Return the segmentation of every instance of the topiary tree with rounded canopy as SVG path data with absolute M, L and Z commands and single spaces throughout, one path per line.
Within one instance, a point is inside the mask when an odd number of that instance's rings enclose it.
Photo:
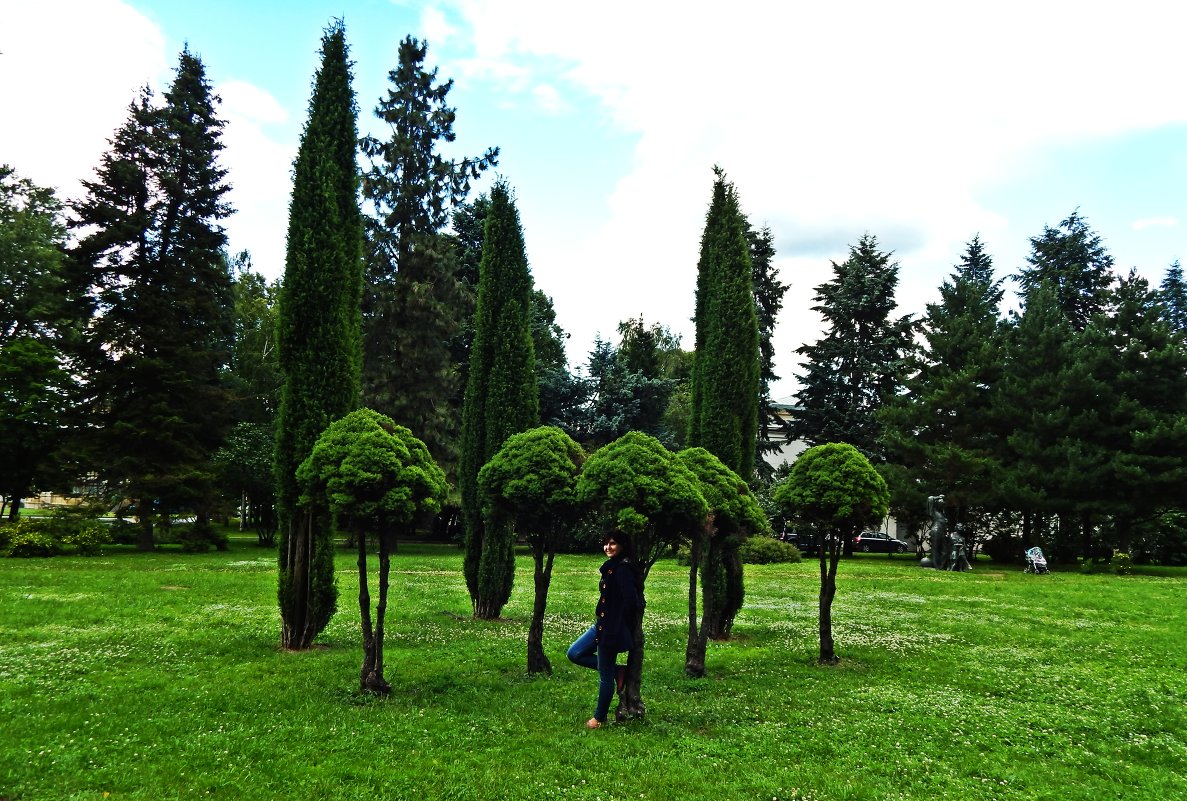
M 518 533 L 527 537 L 534 556 L 534 604 L 527 642 L 528 673 L 551 673 L 551 666 L 542 646 L 543 623 L 556 547 L 581 517 L 585 507 L 577 498 L 577 480 L 586 457 L 584 450 L 565 432 L 553 426 L 541 426 L 509 437 L 495 455 L 480 470 L 477 479 L 488 529 L 494 530 L 509 523 Z
M 854 446 L 844 443 L 828 443 L 808 449 L 796 461 L 787 479 L 775 489 L 774 498 L 790 520 L 813 533 L 818 550 L 821 581 L 819 608 L 820 664 L 834 664 L 839 661 L 835 653 L 831 622 L 831 605 L 836 593 L 836 572 L 843 545 L 868 525 L 880 523 L 886 515 L 889 504 L 889 493 L 885 482 L 862 453 Z
M 771 534 L 770 521 L 744 481 L 718 458 L 704 448 L 696 447 L 680 451 L 676 457 L 698 480 L 701 493 L 709 508 L 704 525 L 692 536 L 689 583 L 689 628 L 685 672 L 690 677 L 704 677 L 706 648 L 714 617 L 724 611 L 718 608 L 721 595 L 707 584 L 721 571 L 710 571 L 711 566 L 721 566 L 722 543 L 729 537 L 742 537 L 754 534 Z M 702 564 L 706 566 L 702 574 L 702 617 L 698 627 L 696 618 L 697 608 L 696 590 L 698 569 Z
M 639 598 L 644 598 L 645 579 L 658 556 L 678 543 L 694 538 L 703 527 L 709 510 L 696 476 L 655 438 L 639 432 L 629 432 L 590 455 L 578 480 L 578 498 L 598 509 L 609 518 L 610 523 L 631 536 L 640 569 L 635 571 Z M 626 679 L 616 714 L 618 721 L 643 716 L 646 709 L 641 697 L 641 680 L 644 650 L 642 622 L 644 610 L 640 606 L 634 628 L 634 645 L 629 654 Z
M 301 506 L 325 502 L 333 515 L 338 528 L 354 532 L 358 545 L 359 600 L 364 654 L 360 675 L 361 691 L 382 695 L 391 691 L 384 677 L 384 625 L 390 574 L 390 554 L 398 535 L 414 532 L 418 520 L 438 513 L 447 495 L 446 475 L 430 456 L 426 446 L 406 428 L 370 409 L 362 408 L 344 416 L 327 427 L 297 470 L 297 479 L 303 491 L 298 502 Z M 380 549 L 379 597 L 372 623 L 367 566 L 368 534 L 375 534 Z

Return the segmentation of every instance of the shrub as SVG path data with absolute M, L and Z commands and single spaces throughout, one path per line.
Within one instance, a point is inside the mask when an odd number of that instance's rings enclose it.
M 1133 559 L 1129 553 L 1122 552 L 1118 552 L 1113 555 L 1111 562 L 1113 571 L 1118 575 L 1127 575 L 1132 573 L 1133 565 Z
M 802 554 L 796 546 L 767 536 L 752 536 L 742 541 L 739 551 L 743 564 L 799 563 L 802 559 Z
M 50 524 L 47 520 L 23 519 L 13 526 L 8 527 L 8 545 L 6 549 L 7 555 L 15 558 L 50 557 L 60 552 L 61 548 L 60 544 L 50 531 Z
M 79 555 L 90 556 L 99 555 L 102 546 L 111 543 L 112 537 L 109 528 L 103 524 L 93 520 L 77 520 L 68 527 L 62 527 L 58 534 L 58 540 L 64 545 L 75 548 Z

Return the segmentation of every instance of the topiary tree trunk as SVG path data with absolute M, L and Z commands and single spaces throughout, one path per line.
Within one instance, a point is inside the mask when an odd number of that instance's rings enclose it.
M 534 597 L 532 617 L 527 640 L 527 665 L 529 673 L 542 673 L 551 674 L 552 667 L 544 651 L 542 643 L 544 618 L 555 553 L 553 548 L 545 546 L 543 538 L 536 538 L 532 543 L 532 548 L 534 563 Z

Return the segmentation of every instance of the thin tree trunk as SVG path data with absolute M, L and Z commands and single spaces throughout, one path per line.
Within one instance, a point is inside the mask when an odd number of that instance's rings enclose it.
M 389 532 L 381 531 L 379 535 L 379 552 L 380 564 L 379 587 L 379 601 L 376 611 L 374 645 L 374 668 L 368 682 L 367 691 L 377 695 L 388 695 L 391 689 L 384 676 L 384 629 L 390 574 Z M 366 541 L 365 535 L 360 533 L 360 540 Z
M 836 591 L 835 579 L 840 552 L 837 542 L 832 542 L 827 557 L 823 546 L 820 553 L 819 562 L 821 585 L 819 597 L 819 631 L 820 647 L 818 660 L 820 664 L 832 665 L 839 661 L 836 657 L 832 632 L 831 607 Z
M 702 551 L 703 536 L 698 536 L 693 539 L 691 546 L 688 591 L 688 632 L 685 671 L 687 676 L 697 678 L 705 676 L 705 652 L 700 636 L 703 625 L 697 626 L 697 574 Z
M 360 611 L 363 657 L 360 673 L 360 690 L 368 693 L 375 672 L 376 662 L 376 639 L 371 614 L 367 569 L 367 539 L 365 535 L 356 535 L 358 576 L 359 580 L 359 592 L 358 599 Z
M 551 674 L 552 668 L 542 646 L 543 625 L 554 557 L 554 551 L 550 546 L 545 555 L 545 545 L 542 538 L 534 537 L 532 543 L 534 563 L 534 596 L 533 611 L 527 641 L 527 668 L 529 673 L 540 673 Z
M 625 680 L 615 715 L 616 721 L 621 722 L 633 719 L 642 719 L 645 715 L 646 707 L 641 696 L 641 680 L 644 662 L 645 640 L 642 623 L 645 611 L 645 574 L 651 569 L 649 564 L 643 567 L 643 573 L 636 573 L 636 587 L 640 601 L 637 611 L 633 634 L 634 643 L 629 653 Z
M 137 545 L 137 549 L 143 551 L 151 551 L 155 549 L 153 518 L 153 514 L 151 510 L 146 511 L 145 504 L 145 499 L 141 498 L 140 502 L 139 517 L 140 527 Z

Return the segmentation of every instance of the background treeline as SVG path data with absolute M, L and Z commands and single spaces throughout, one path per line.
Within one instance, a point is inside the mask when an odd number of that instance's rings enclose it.
M 1168 565 L 1187 562 L 1187 519 L 1182 510 L 1187 470 L 1187 287 L 1176 262 L 1157 288 L 1135 273 L 1119 274 L 1099 237 L 1078 211 L 1032 238 L 1027 263 L 1001 275 L 975 236 L 921 317 L 896 316 L 898 266 L 872 235 L 863 236 L 816 290 L 814 309 L 825 319 L 821 338 L 800 347 L 799 388 L 788 425 L 772 413 L 774 327 L 788 286 L 779 280 L 772 231 L 753 227 L 720 172 L 717 183 L 737 212 L 729 233 L 708 245 L 746 254 L 759 347 L 730 340 L 730 329 L 714 333 L 713 351 L 752 353 L 759 379 L 752 452 L 737 460 L 761 499 L 775 472 L 762 456 L 777 448 L 776 429 L 808 444 L 851 442 L 876 465 L 892 489 L 892 515 L 909 530 L 921 526 L 927 495 L 946 494 L 950 519 L 995 556 L 1016 557 L 1032 543 L 1048 548 L 1057 559 L 1105 558 L 1116 549 Z M 280 332 L 315 325 L 308 313 L 284 323 L 282 296 L 300 291 L 310 309 L 327 296 L 292 279 L 267 281 L 244 253 L 230 254 L 221 222 L 229 215 L 227 174 L 219 165 L 222 122 L 200 58 L 182 52 L 173 81 L 159 99 L 148 87 L 135 97 L 81 197 L 65 202 L 4 166 L 0 171 L 0 490 L 14 519 L 21 499 L 41 489 L 89 494 L 102 509 L 139 520 L 128 536 L 145 549 L 169 538 L 178 515 L 194 516 L 184 535 L 188 548 L 220 544 L 212 521 L 239 512 L 267 545 L 278 531 L 275 443 L 285 372 L 278 357 Z M 411 37 L 402 41 L 389 92 L 373 109 L 379 133 L 363 135 L 345 160 L 358 169 L 346 178 L 359 212 L 357 402 L 392 418 L 421 437 L 455 489 L 428 534 L 462 540 L 459 470 L 463 415 L 491 194 L 471 195 L 471 184 L 499 162 L 497 147 L 470 158 L 446 159 L 440 147 L 454 139 L 449 81 L 424 68 L 427 47 Z M 700 429 L 696 347 L 681 342 L 663 322 L 640 317 L 618 322 L 614 340 L 597 340 L 580 368 L 568 364 L 564 329 L 546 291 L 531 284 L 527 297 L 539 423 L 558 426 L 590 453 L 630 431 L 645 432 L 677 451 Z M 310 354 L 300 369 L 327 380 L 348 356 Z M 314 219 L 324 196 L 294 192 L 289 213 Z M 358 116 L 352 91 L 344 91 L 318 114 Z M 297 255 L 310 230 L 289 227 L 289 259 Z M 1016 304 L 1006 307 L 1006 280 L 1017 284 Z M 329 181 L 317 167 L 309 186 Z M 326 247 L 355 248 L 337 237 Z

